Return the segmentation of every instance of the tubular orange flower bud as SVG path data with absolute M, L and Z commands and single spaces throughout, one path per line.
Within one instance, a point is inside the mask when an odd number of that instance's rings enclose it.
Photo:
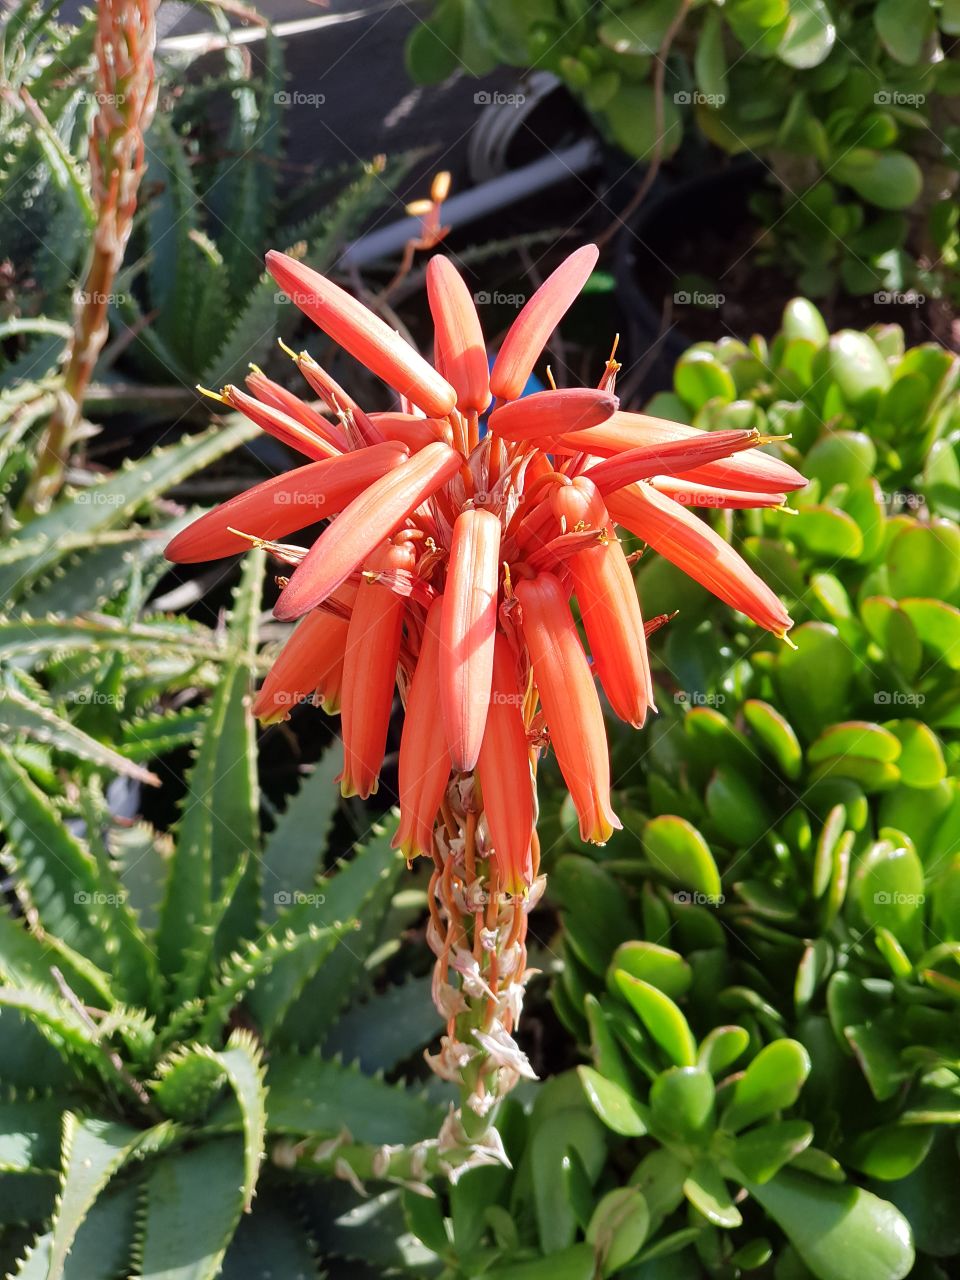
M 734 549 L 707 524 L 684 506 L 659 492 L 648 483 L 638 483 L 611 495 L 607 501 L 608 510 L 613 518 L 729 605 L 745 614 L 763 627 L 782 636 L 792 627 L 792 620 L 780 600 Z
M 521 627 L 523 638 L 529 652 L 545 718 L 559 766 L 578 813 L 581 839 L 603 844 L 620 824 L 610 805 L 610 783 L 609 762 L 602 710 L 594 683 L 562 586 L 554 575 L 545 571 L 532 579 L 520 579 L 513 588 L 522 608 Z
M 451 772 L 451 761 L 442 719 L 435 712 L 440 675 L 440 619 L 442 600 L 439 596 L 433 601 L 427 614 L 419 655 L 407 698 L 399 755 L 399 780 L 400 822 L 392 843 L 408 860 L 418 855 L 430 856 L 433 848 L 433 831 L 435 822 Z
M 315 607 L 354 572 L 380 540 L 393 534 L 413 511 L 457 471 L 462 461 L 461 456 L 445 444 L 439 442 L 427 446 L 392 473 L 384 475 L 360 493 L 322 533 L 294 573 L 278 599 L 274 612 L 279 619 L 290 620 Z M 360 451 L 360 457 L 374 448 L 401 448 L 395 444 L 385 444 Z
M 312 269 L 282 253 L 271 251 L 266 254 L 266 269 L 300 309 L 336 342 L 396 390 L 407 396 L 429 415 L 444 418 L 456 405 L 456 392 L 400 335 L 355 298 Z
M 222 399 L 231 407 L 242 413 L 266 432 L 306 456 L 315 460 L 339 456 L 342 451 L 286 413 L 243 392 L 233 385 L 227 385 L 222 392 Z
M 480 750 L 489 705 L 497 609 L 501 528 L 499 519 L 487 510 L 469 507 L 457 517 L 453 530 L 441 618 L 440 707 L 454 769 L 467 770 L 474 768 Z
M 603 422 L 614 414 L 619 403 L 617 397 L 607 392 L 589 388 L 570 389 L 539 392 L 495 409 L 490 418 L 490 431 L 502 438 L 510 440 L 532 440 L 545 438 L 580 429 L 585 429 Z
M 598 678 L 616 715 L 639 729 L 654 701 L 643 619 L 631 570 L 598 490 L 585 475 L 551 493 L 553 511 L 572 530 L 581 525 L 598 530 L 600 536 L 593 545 L 569 557 L 565 564 L 570 572 Z
M 580 292 L 593 270 L 599 255 L 596 245 L 588 244 L 575 251 L 551 274 L 525 305 L 510 328 L 498 353 L 490 379 L 491 392 L 500 399 L 510 401 L 520 396 L 551 334 Z
M 406 602 L 386 585 L 365 576 L 400 570 L 412 571 L 415 561 L 414 548 L 407 542 L 396 544 L 385 542 L 370 554 L 364 566 L 364 576 L 358 588 L 347 634 L 342 677 L 341 727 L 344 746 L 344 765 L 340 778 L 343 797 L 355 795 L 365 799 L 376 790 L 384 754 L 393 698 Z
M 588 431 L 566 432 L 557 445 L 571 451 L 580 451 L 608 458 L 631 449 L 663 444 L 675 440 L 702 438 L 706 433 L 697 428 L 636 413 L 619 411 L 604 423 Z M 806 479 L 790 465 L 772 455 L 759 449 L 746 451 L 734 458 L 711 462 L 685 473 L 685 478 L 701 483 L 761 492 L 790 491 L 806 486 Z
M 420 417 L 415 415 L 395 412 L 376 412 L 368 416 L 385 439 L 400 441 L 408 447 L 413 454 L 429 444 L 438 441 L 453 445 L 453 431 L 448 421 L 441 419 Z
M 591 466 L 587 472 L 601 493 L 605 495 L 636 481 L 649 479 L 658 475 L 682 474 L 712 461 L 725 458 L 756 446 L 761 438 L 755 429 L 707 432 L 700 436 L 641 447 L 613 456 Z
M 437 255 L 428 262 L 426 276 L 429 305 L 436 329 L 435 341 L 438 365 L 457 392 L 457 408 L 464 412 L 484 413 L 490 402 L 489 372 L 484 338 L 474 302 L 467 286 L 450 259 Z
M 332 714 L 339 710 L 344 654 L 351 611 L 358 588 L 353 584 L 344 584 L 332 598 L 341 608 L 336 612 L 324 609 L 311 612 L 297 626 L 277 656 L 254 702 L 252 714 L 266 725 L 289 719 L 293 707 L 312 695 L 318 698 L 326 711 Z
M 267 377 L 259 367 L 252 365 L 251 372 L 245 377 L 245 383 L 252 394 L 260 401 L 277 409 L 291 417 L 341 451 L 347 448 L 346 438 L 338 425 L 329 421 L 311 405 L 306 403 L 291 391 Z
M 534 781 L 530 767 L 530 755 L 523 715 L 523 696 L 517 680 L 516 657 L 506 636 L 499 630 L 496 635 L 490 704 L 482 745 L 477 764 L 487 824 L 502 887 L 508 893 L 521 894 L 530 886 L 532 875 L 530 849 L 534 826 Z
M 228 500 L 201 516 L 172 539 L 165 551 L 166 559 L 178 563 L 196 563 L 237 554 L 248 546 L 229 529 L 234 528 L 265 540 L 278 539 L 339 511 L 375 482 L 405 461 L 409 455 L 404 445 L 388 442 L 356 452 L 318 461 L 272 478 Z
M 665 495 L 686 506 L 713 509 L 747 509 L 779 507 L 786 503 L 787 493 L 764 493 L 727 489 L 693 482 L 684 477 L 679 479 L 668 476 L 656 476 L 651 479 L 652 486 Z

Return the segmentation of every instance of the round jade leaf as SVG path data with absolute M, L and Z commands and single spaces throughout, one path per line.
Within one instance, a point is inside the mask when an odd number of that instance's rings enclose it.
M 759 841 L 771 826 L 772 817 L 760 789 L 747 780 L 737 769 L 722 767 L 715 770 L 706 788 L 705 799 L 708 812 L 724 842 L 736 847 L 748 847 Z
M 810 554 L 828 557 L 834 561 L 842 559 L 857 560 L 865 549 L 863 535 L 857 522 L 848 514 L 833 507 L 818 505 L 800 509 L 794 517 L 783 516 L 783 533 Z
M 797 648 L 784 647 L 779 652 L 775 672 L 775 682 L 785 714 L 801 735 L 808 739 L 815 737 L 824 727 L 841 719 L 848 705 L 855 671 L 856 661 L 848 646 L 841 640 L 835 626 L 811 621 L 792 631 L 791 639 Z
M 877 150 L 856 147 L 838 157 L 832 172 L 839 181 L 849 186 L 866 201 L 882 209 L 893 210 L 907 209 L 918 200 L 923 186 L 922 172 L 916 161 L 906 153 L 898 150 Z
M 810 1058 L 803 1045 L 793 1039 L 779 1039 L 765 1046 L 750 1063 L 735 1085 L 732 1097 L 722 1117 L 723 1128 L 738 1131 L 773 1113 L 790 1107 L 795 1102 L 810 1071 Z
M 647 1133 L 647 1127 L 643 1109 L 627 1090 L 615 1082 L 606 1078 L 590 1066 L 579 1066 L 577 1071 L 585 1095 L 592 1109 L 607 1128 L 621 1136 L 638 1137 Z
M 915 851 L 905 846 L 898 846 L 889 841 L 877 841 L 860 861 L 855 877 L 855 892 L 862 914 L 869 924 L 883 926 L 898 938 L 922 908 L 925 901 L 925 884 L 923 866 Z
M 743 1026 L 735 1025 L 714 1027 L 701 1042 L 698 1057 L 698 1064 L 715 1076 L 721 1075 L 740 1058 L 750 1044 L 750 1034 Z
M 736 399 L 736 384 L 728 369 L 709 351 L 694 348 L 686 352 L 677 363 L 674 373 L 674 384 L 677 394 L 697 411 L 710 400 L 717 399 L 726 404 Z
M 744 719 L 751 730 L 775 760 L 780 770 L 786 778 L 794 780 L 800 776 L 802 769 L 802 749 L 793 728 L 784 716 L 770 704 L 755 698 L 744 702 L 743 711 Z
M 878 724 L 864 721 L 849 721 L 832 726 L 817 738 L 808 750 L 807 756 L 809 764 L 816 764 L 830 758 L 848 754 L 887 763 L 896 762 L 901 753 L 900 739 L 890 730 Z
M 942 600 L 950 600 L 960 585 L 960 528 L 951 522 L 937 519 L 928 525 L 911 522 L 904 525 L 895 535 L 887 551 L 886 563 L 891 593 L 898 600 L 905 597 L 931 597 Z
M 676 952 L 652 942 L 642 941 L 633 941 L 622 944 L 615 950 L 611 963 L 611 973 L 621 970 L 656 987 L 672 998 L 677 999 L 686 994 L 692 981 L 692 971 L 686 960 Z
M 820 479 L 824 493 L 839 483 L 852 484 L 871 476 L 876 463 L 876 450 L 870 436 L 858 431 L 836 431 L 823 436 L 808 453 L 803 465 L 804 475 Z
M 671 1068 L 659 1074 L 650 1090 L 651 1123 L 657 1132 L 682 1141 L 693 1141 L 710 1126 L 715 1096 L 714 1082 L 709 1072 L 698 1066 Z
M 620 1187 L 610 1191 L 599 1201 L 586 1229 L 586 1240 L 597 1252 L 601 1276 L 606 1277 L 615 1274 L 628 1264 L 642 1247 L 650 1228 L 650 1213 L 644 1196 L 636 1187 Z
M 777 47 L 776 55 L 779 60 L 796 69 L 804 70 L 816 67 L 827 58 L 836 41 L 836 28 L 829 8 L 824 0 L 792 0 L 790 7 L 790 18 L 787 30 Z
M 960 670 L 960 610 L 938 599 L 905 598 L 900 601 L 900 607 L 911 621 L 921 642 L 937 654 L 951 670 Z
M 856 407 L 874 400 L 890 386 L 891 374 L 888 364 L 870 337 L 863 333 L 852 330 L 842 330 L 830 338 L 827 349 L 827 371 L 847 404 Z
M 622 971 L 616 973 L 615 980 L 617 987 L 640 1018 L 650 1036 L 676 1066 L 694 1066 L 696 1062 L 696 1043 L 685 1017 L 675 1002 L 657 988 Z
M 675 883 L 715 901 L 721 896 L 720 875 L 709 847 L 700 832 L 685 819 L 672 815 L 664 815 L 652 819 L 644 828 L 642 839 L 645 852 L 655 868 Z
M 939 739 L 929 726 L 918 720 L 900 720 L 889 722 L 886 727 L 900 741 L 901 747 L 898 765 L 903 783 L 908 787 L 929 788 L 936 786 L 946 777 L 947 769 Z

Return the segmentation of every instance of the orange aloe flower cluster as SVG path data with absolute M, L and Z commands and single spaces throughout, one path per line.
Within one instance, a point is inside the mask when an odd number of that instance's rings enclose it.
M 552 748 L 578 815 L 582 838 L 602 844 L 620 824 L 613 809 L 601 694 L 620 718 L 640 728 L 655 705 L 645 636 L 661 619 L 645 623 L 617 526 L 624 527 L 762 627 L 784 636 L 792 623 L 778 597 L 692 508 L 777 506 L 805 480 L 788 464 L 756 447 L 765 442 L 754 430 L 707 432 L 619 409 L 612 357 L 597 388 L 553 389 L 523 397 L 524 388 L 552 333 L 594 269 L 598 250 L 589 244 L 570 255 L 523 306 L 491 367 L 472 293 L 450 260 L 438 255 L 427 264 L 427 291 L 435 329 L 433 365 L 362 303 L 300 262 L 273 251 L 266 264 L 277 283 L 316 325 L 398 394 L 398 411 L 366 414 L 306 352 L 294 357 L 319 405 L 307 404 L 254 369 L 246 392 L 227 386 L 220 397 L 304 456 L 305 462 L 210 511 L 173 539 L 166 553 L 174 562 L 202 561 L 239 552 L 252 539 L 293 567 L 274 608 L 278 619 L 299 620 L 256 699 L 255 713 L 266 722 L 287 718 L 296 702 L 314 698 L 342 716 L 344 795 L 368 796 L 377 788 L 396 685 L 406 709 L 399 754 L 400 823 L 395 842 L 408 858 L 425 854 L 435 865 L 430 941 L 439 956 L 435 997 L 451 1023 L 437 1069 L 470 1082 L 475 1113 L 529 1066 L 511 1040 L 525 974 L 525 913 L 539 893 L 535 776 L 538 755 Z M 280 541 L 326 517 L 330 519 L 309 549 Z M 484 1071 L 504 1076 L 491 1087 Z

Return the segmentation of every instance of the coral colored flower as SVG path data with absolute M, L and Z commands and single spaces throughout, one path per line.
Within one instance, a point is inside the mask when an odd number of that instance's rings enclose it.
M 289 719 L 293 707 L 314 697 L 330 715 L 339 711 L 344 655 L 350 616 L 357 593 L 356 584 L 343 585 L 329 600 L 329 607 L 311 612 L 298 624 L 275 660 L 253 705 L 253 714 L 266 725 Z
M 458 911 L 480 916 L 497 905 L 472 898 L 487 873 L 507 895 L 538 895 L 535 774 L 538 755 L 552 748 L 574 802 L 584 838 L 603 842 L 619 824 L 610 803 L 610 772 L 597 679 L 616 714 L 639 726 L 655 707 L 646 640 L 668 617 L 645 621 L 617 526 L 631 531 L 725 601 L 780 635 L 791 623 L 777 597 L 694 509 L 777 505 L 804 480 L 789 464 L 757 447 L 764 439 L 752 431 L 706 431 L 617 409 L 615 360 L 609 360 L 597 387 L 554 390 L 520 398 L 535 363 L 596 264 L 597 250 L 585 245 L 558 267 L 520 312 L 487 376 L 486 344 L 468 288 L 452 264 L 436 257 L 426 269 L 437 369 L 361 303 L 302 264 L 279 253 L 268 256 L 269 270 L 307 316 L 400 395 L 391 412 L 369 414 L 306 352 L 289 352 L 306 381 L 308 404 L 254 368 L 243 391 L 228 386 L 223 398 L 312 460 L 207 512 L 170 542 L 168 557 L 186 563 L 233 555 L 252 539 L 288 566 L 274 614 L 282 619 L 304 618 L 282 649 L 255 702 L 256 714 L 269 723 L 287 715 L 293 702 L 315 696 L 342 714 L 344 793 L 367 797 L 377 786 L 397 681 L 407 704 L 399 758 L 401 820 L 395 843 L 408 855 L 430 853 Z M 436 915 L 427 932 L 441 961 L 436 987 L 445 1009 L 459 1008 L 448 980 L 450 952 L 470 953 L 453 923 L 445 951 Z M 510 959 L 509 999 L 480 959 L 483 998 L 514 1010 L 523 980 L 514 973 L 523 948 Z M 323 521 L 323 529 L 298 547 L 279 541 Z M 477 419 L 497 396 L 484 437 Z M 580 641 L 574 607 L 582 620 L 593 666 Z
M 497 610 L 501 527 L 499 517 L 481 508 L 468 508 L 459 515 L 453 528 L 441 619 L 440 707 L 454 768 L 465 771 L 474 768 L 479 753 L 489 704 Z
M 409 455 L 405 447 L 396 443 L 385 443 L 335 458 L 318 461 L 270 479 L 212 509 L 174 537 L 165 550 L 166 558 L 176 563 L 194 563 L 237 554 L 248 547 L 231 529 L 265 540 L 275 540 L 335 514 L 368 490 L 371 485 L 405 462 Z
M 264 431 L 313 460 L 341 456 L 342 450 L 292 416 L 241 391 L 233 385 L 226 385 L 219 398 L 228 406 L 241 412 Z
M 490 431 L 506 440 L 537 440 L 580 429 L 587 429 L 605 421 L 613 415 L 619 404 L 617 397 L 608 392 L 589 388 L 539 392 L 495 409 L 490 418 Z
M 612 517 L 725 602 L 776 634 L 785 636 L 793 621 L 777 596 L 747 564 L 739 554 L 707 524 L 679 503 L 661 493 L 650 484 L 639 483 L 609 496 L 607 504 Z
M 531 847 L 534 825 L 534 795 L 529 746 L 523 712 L 524 699 L 517 678 L 517 657 L 503 631 L 496 634 L 490 702 L 477 768 L 493 853 L 497 863 L 500 884 L 508 893 L 521 894 L 528 888 L 532 880 Z
M 582 476 L 553 491 L 553 509 L 570 530 L 581 526 L 597 532 L 594 543 L 565 560 L 572 578 L 595 669 L 615 715 L 639 728 L 654 700 L 643 619 L 633 577 L 600 494 L 589 476 Z
M 415 562 L 414 549 L 408 541 L 400 544 L 384 543 L 367 558 L 347 631 L 343 664 L 341 722 L 344 751 L 344 765 L 340 777 L 342 794 L 346 797 L 355 795 L 366 798 L 376 790 L 387 738 L 399 657 L 405 605 L 403 598 L 379 580 L 380 574 L 412 569 Z
M 416 404 L 428 415 L 445 417 L 456 405 L 456 391 L 401 336 L 345 291 L 305 265 L 276 250 L 266 255 L 266 268 L 295 304 L 335 341 L 374 373 Z
M 532 662 L 534 675 L 554 753 L 578 814 L 581 838 L 603 845 L 621 825 L 610 805 L 610 772 L 605 730 L 598 695 L 568 604 L 567 595 L 556 576 L 544 572 L 533 579 L 519 580 L 514 588 L 522 609 L 521 632 Z
M 281 594 L 275 609 L 276 617 L 292 619 L 317 606 L 356 569 L 380 539 L 395 532 L 420 504 L 455 474 L 461 463 L 459 455 L 447 445 L 438 442 L 427 446 L 411 459 L 371 484 L 344 509 L 342 516 L 325 530 L 295 572 Z
M 399 754 L 399 781 L 400 821 L 392 846 L 399 848 L 408 860 L 418 855 L 431 855 L 434 826 L 449 779 L 452 766 L 442 719 L 436 714 L 437 692 L 440 679 L 440 614 L 443 601 L 439 596 L 432 604 L 427 614 L 416 665 L 407 697 Z
M 329 421 L 316 409 L 291 391 L 266 376 L 258 366 L 250 365 L 251 371 L 245 378 L 246 385 L 251 394 L 264 404 L 268 405 L 293 418 L 316 435 L 333 445 L 341 452 L 347 448 L 347 440 L 341 428 L 336 424 Z
M 450 260 L 438 255 L 429 260 L 426 276 L 429 304 L 437 330 L 436 343 L 437 364 L 444 377 L 453 385 L 457 393 L 457 408 L 462 412 L 484 413 L 491 400 L 487 356 L 482 330 L 473 299 L 466 284 Z
M 700 438 L 710 434 L 697 428 L 632 412 L 619 411 L 606 422 L 594 428 L 564 434 L 558 442 L 559 447 L 611 458 L 632 449 L 665 444 L 673 441 Z M 684 472 L 685 479 L 721 487 L 763 492 L 793 491 L 806 485 L 806 479 L 789 464 L 757 448 L 726 460 L 709 462 L 693 470 Z
M 525 305 L 508 331 L 494 364 L 490 380 L 491 391 L 499 400 L 510 401 L 520 397 L 537 361 L 554 329 L 577 297 L 596 265 L 599 252 L 595 245 L 585 245 L 569 256 L 547 279 Z

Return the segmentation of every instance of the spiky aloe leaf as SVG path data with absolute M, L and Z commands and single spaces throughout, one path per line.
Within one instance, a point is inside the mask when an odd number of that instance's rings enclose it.
M 264 563 L 263 553 L 254 551 L 247 559 L 242 580 L 236 591 L 230 625 L 231 658 L 224 665 L 221 682 L 216 689 L 190 776 L 190 786 L 179 827 L 157 936 L 162 969 L 171 976 L 179 970 L 187 947 L 196 946 L 195 930 L 206 918 L 226 878 L 242 857 L 250 855 L 259 845 L 258 806 L 254 726 L 250 708 L 250 687 L 256 647 L 258 611 Z M 239 888 L 218 939 L 210 939 L 211 954 L 229 947 L 234 939 L 254 933 L 257 911 L 256 861 L 249 857 L 247 882 Z
M 0 730 L 9 736 L 22 735 L 111 771 L 123 774 L 150 785 L 159 785 L 159 780 L 155 774 L 92 737 L 50 708 L 43 707 L 14 688 L 7 686 L 0 689 Z
M 11 660 L 49 660 L 61 655 L 77 652 L 107 655 L 117 652 L 135 656 L 138 652 L 153 653 L 169 651 L 200 660 L 221 658 L 227 650 L 212 636 L 209 628 L 183 620 L 163 620 L 129 626 L 116 619 L 101 616 L 93 618 L 43 619 L 26 616 L 15 619 L 0 617 L 0 658 Z
M 61 1280 L 66 1260 L 78 1231 L 98 1196 L 113 1176 L 136 1151 L 145 1137 L 144 1131 L 113 1121 L 95 1117 L 81 1118 L 68 1111 L 63 1120 L 63 1145 L 62 1182 L 52 1229 L 47 1280 Z
M 290 1004 L 279 998 L 278 989 L 299 991 L 306 979 L 318 971 L 333 952 L 341 938 L 355 926 L 347 920 L 323 929 L 311 923 L 300 932 L 284 932 L 276 927 L 267 938 L 258 943 L 251 942 L 226 960 L 217 983 L 206 1002 L 200 1033 L 202 1039 L 212 1039 L 225 1024 L 234 1006 L 244 999 L 261 1029 L 267 1032 Z M 278 968 L 282 973 L 282 982 L 275 984 L 269 981 Z
M 247 420 L 232 416 L 209 431 L 155 451 L 145 458 L 123 466 L 121 470 L 81 492 L 72 491 L 48 513 L 34 520 L 6 543 L 9 557 L 24 543 L 41 548 L 24 559 L 11 559 L 0 568 L 0 598 L 18 601 L 31 585 L 51 570 L 62 558 L 79 537 L 86 537 L 124 525 L 133 515 L 161 494 L 257 434 L 257 429 Z
M 48 1220 L 53 1209 L 58 1182 L 56 1176 L 40 1173 L 0 1174 L 0 1225 L 19 1224 L 33 1224 L 34 1228 Z
M 117 741 L 118 747 L 129 761 L 142 761 L 156 758 L 195 741 L 205 722 L 205 712 L 196 707 L 188 707 L 178 711 L 160 712 L 134 719 L 122 726 Z
M 196 276 L 191 250 L 190 235 L 199 229 L 198 214 L 202 207 L 195 186 L 184 141 L 176 133 L 168 115 L 161 112 L 154 119 L 149 135 L 148 164 L 145 182 L 153 194 L 146 207 L 147 226 L 149 230 L 150 259 L 147 265 L 150 305 L 158 314 L 153 326 L 166 342 L 175 344 L 178 319 L 185 330 L 191 312 Z
M 63 1265 L 62 1280 L 126 1280 L 130 1273 L 129 1266 L 135 1225 L 137 1190 L 134 1184 L 110 1188 L 93 1202 L 82 1221 Z M 15 1280 L 48 1280 L 55 1232 L 51 1231 L 38 1237 L 15 1273 Z
M 292 1212 L 285 1197 L 265 1190 L 259 1194 L 253 1213 L 243 1216 L 225 1257 L 220 1280 L 250 1280 L 271 1275 L 289 1280 L 321 1280 L 322 1275 L 311 1242 L 303 1225 Z
M 106 836 L 108 849 L 118 868 L 118 875 L 129 905 L 137 916 L 141 929 L 149 933 L 156 928 L 173 845 L 168 835 L 158 833 L 148 824 L 141 822 L 129 827 L 111 827 Z
M 52 970 L 57 965 L 79 998 L 101 1005 L 109 1005 L 112 1000 L 109 975 L 55 936 L 49 937 L 40 931 L 31 931 L 24 919 L 14 918 L 5 906 L 0 908 L 0 979 L 14 986 L 47 988 L 51 993 L 58 989 Z
M 249 1210 L 255 1193 L 260 1166 L 265 1153 L 266 1120 L 266 1092 L 261 1050 L 253 1036 L 245 1029 L 237 1029 L 232 1034 L 226 1048 L 214 1054 L 222 1067 L 240 1108 L 244 1138 L 244 1208 Z
M 60 1053 L 69 1059 L 84 1061 L 114 1088 L 128 1096 L 132 1093 L 129 1081 L 113 1056 L 104 1049 L 96 1032 L 70 1003 L 41 990 L 0 987 L 0 1009 L 21 1011 Z
M 50 1098 L 0 1101 L 0 1172 L 57 1172 L 59 1165 L 60 1131 L 63 1106 Z
M 158 1065 L 156 1080 L 150 1086 L 157 1105 L 164 1114 L 175 1120 L 197 1120 L 205 1114 L 222 1093 L 226 1072 L 209 1046 L 196 1044 L 177 1048 Z
M 442 1021 L 432 1002 L 430 977 L 421 977 L 388 987 L 365 1002 L 353 1004 L 337 1023 L 323 1045 L 325 1056 L 340 1056 L 344 1061 L 355 1062 L 366 1072 L 392 1070 L 434 1039 L 442 1029 Z
M 262 877 L 264 889 L 262 915 L 267 922 L 272 921 L 301 894 L 308 894 L 314 890 L 322 856 L 339 803 L 339 794 L 334 782 L 341 764 L 337 750 L 329 748 L 296 793 L 289 801 L 275 828 L 265 840 L 262 857 Z
M 242 1138 L 230 1136 L 211 1139 L 190 1150 L 173 1153 L 154 1165 L 147 1180 L 138 1241 L 135 1247 L 140 1265 L 133 1271 L 138 1280 L 211 1280 L 217 1276 L 228 1245 L 240 1220 L 244 1204 L 244 1154 Z
M 24 597 L 23 605 L 33 616 L 64 615 L 72 617 L 99 609 L 126 590 L 135 572 L 161 559 L 166 542 L 189 521 L 185 518 L 151 529 L 133 528 L 124 538 L 98 545 L 69 556 L 57 565 L 51 577 L 36 584 Z
M 309 982 L 289 1009 L 275 1037 L 278 1043 L 305 1048 L 321 1043 L 365 972 L 365 965 L 379 942 L 380 928 L 388 910 L 403 863 L 398 853 L 389 846 L 395 824 L 392 819 L 386 828 L 376 828 L 370 843 L 334 875 L 317 884 L 317 901 L 310 917 L 319 921 L 356 918 L 360 927 L 350 935 L 348 944 L 337 948 L 316 978 Z M 297 911 L 310 910 L 309 904 Z
M 101 923 L 99 898 L 105 893 L 94 857 L 67 831 L 59 814 L 5 747 L 0 746 L 0 820 L 7 843 L 4 858 L 16 881 L 18 895 L 35 913 L 46 933 L 61 938 L 102 965 L 109 965 Z
M 61 1099 L 68 1097 L 69 1091 L 77 1082 L 75 1074 L 33 1023 L 16 1009 L 0 1008 L 0 1079 L 9 1087 L 25 1090 L 56 1091 Z
M 336 1136 L 346 1129 L 358 1142 L 411 1144 L 436 1135 L 443 1118 L 443 1109 L 409 1090 L 363 1074 L 358 1070 L 314 1055 L 279 1053 L 271 1056 L 267 1072 L 268 1102 L 268 1121 L 270 1132 L 315 1137 Z

